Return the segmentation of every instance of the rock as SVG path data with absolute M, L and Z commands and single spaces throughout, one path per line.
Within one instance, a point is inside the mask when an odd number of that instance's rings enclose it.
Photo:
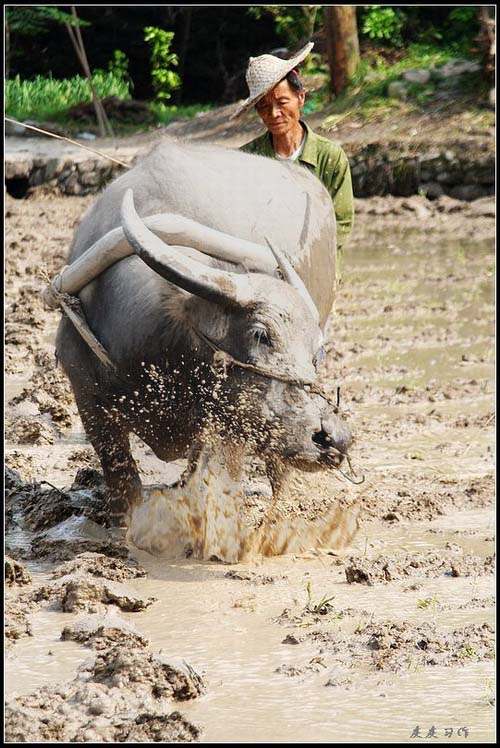
M 82 161 L 77 164 L 77 169 L 80 174 L 88 173 L 90 172 L 94 172 L 96 168 L 97 163 L 95 159 L 91 159 L 89 160 Z
M 463 201 L 472 201 L 491 194 L 491 190 L 489 187 L 476 184 L 465 184 L 452 187 L 449 190 L 450 196 Z
M 462 75 L 466 73 L 472 73 L 479 72 L 481 68 L 479 63 L 467 60 L 454 59 L 447 61 L 444 65 L 432 69 L 431 72 L 432 77 L 438 80 L 448 79 Z
M 97 136 L 93 133 L 85 132 L 81 132 L 75 136 L 79 139 L 91 141 L 91 140 L 95 140 Z
M 100 182 L 100 175 L 95 172 L 88 172 L 81 175 L 80 180 L 81 184 L 87 186 L 97 186 Z
M 436 182 L 427 182 L 429 183 L 422 184 L 421 188 L 428 200 L 435 200 L 440 197 L 444 194 L 444 189 L 440 183 Z
M 402 75 L 403 80 L 409 83 L 425 84 L 431 79 L 431 74 L 429 70 L 425 69 L 418 69 L 416 70 L 411 70 L 405 71 Z
M 400 81 L 393 81 L 388 84 L 387 89 L 387 95 L 389 98 L 393 98 L 401 100 L 405 100 L 408 95 L 408 89 L 404 82 Z
M 66 194 L 73 195 L 79 195 L 82 191 L 82 187 L 76 174 L 72 174 L 63 184 L 60 184 L 61 188 Z

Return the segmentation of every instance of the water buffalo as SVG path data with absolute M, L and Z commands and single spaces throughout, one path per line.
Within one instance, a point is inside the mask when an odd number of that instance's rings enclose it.
M 273 489 L 277 491 L 288 464 L 309 470 L 338 465 L 351 440 L 351 433 L 333 405 L 314 387 L 324 325 L 331 310 L 335 291 L 335 220 L 330 196 L 318 179 L 303 168 L 219 147 L 168 141 L 161 142 L 148 156 L 109 185 L 83 218 L 75 234 L 66 267 L 52 286 L 60 290 L 78 294 L 90 329 L 104 347 L 117 370 L 103 364 L 64 315 L 60 322 L 55 352 L 70 380 L 85 431 L 98 454 L 110 493 L 111 524 L 126 525 L 128 510 L 141 499 L 141 480 L 128 442 L 133 431 L 165 462 L 186 457 L 195 466 L 210 426 L 224 443 L 240 444 L 263 457 Z

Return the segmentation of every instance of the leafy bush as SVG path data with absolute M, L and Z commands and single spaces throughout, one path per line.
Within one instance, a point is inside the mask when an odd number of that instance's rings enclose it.
M 133 89 L 133 83 L 129 71 L 129 61 L 127 55 L 120 50 L 114 50 L 113 58 L 108 65 L 108 69 L 117 80 L 121 80 L 129 84 L 130 89 Z
M 153 84 L 157 99 L 160 101 L 168 100 L 171 96 L 171 92 L 181 86 L 181 80 L 179 75 L 171 68 L 178 65 L 178 56 L 174 53 L 170 52 L 170 48 L 174 37 L 174 32 L 169 32 L 159 28 L 148 26 L 144 28 L 144 36 L 145 41 L 150 43 L 152 48 L 151 55 L 151 59 L 152 69 L 151 73 Z
M 452 9 L 447 20 L 447 33 L 450 39 L 456 40 L 471 39 L 479 32 L 479 15 L 477 6 L 460 6 Z
M 389 7 L 375 6 L 365 6 L 365 11 L 362 28 L 362 33 L 374 40 L 383 40 L 395 46 L 402 46 L 402 41 L 401 32 L 405 18 L 404 13 L 398 9 Z

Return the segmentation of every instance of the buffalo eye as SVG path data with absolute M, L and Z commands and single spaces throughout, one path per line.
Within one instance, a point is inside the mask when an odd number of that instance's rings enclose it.
M 252 327 L 251 334 L 254 342 L 258 345 L 263 345 L 268 347 L 272 347 L 272 345 L 268 331 L 264 327 L 260 325 L 253 328 Z

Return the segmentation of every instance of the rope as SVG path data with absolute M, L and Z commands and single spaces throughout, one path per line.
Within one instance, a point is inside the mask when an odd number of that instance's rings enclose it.
M 27 128 L 57 139 L 65 141 L 83 149 L 87 150 L 127 169 L 131 168 L 129 164 L 127 164 L 104 153 L 66 137 L 55 134 L 37 127 L 20 122 L 6 116 L 4 116 L 4 119 L 9 122 L 20 125 Z

